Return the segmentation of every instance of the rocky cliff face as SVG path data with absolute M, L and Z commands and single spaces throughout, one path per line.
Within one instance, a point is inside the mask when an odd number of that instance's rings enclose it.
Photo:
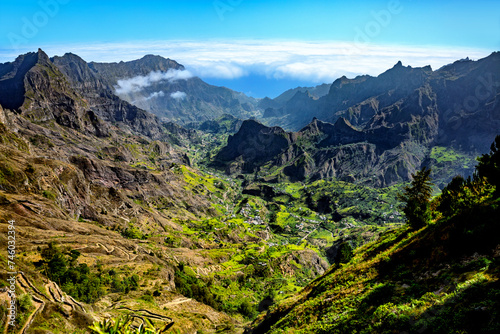
M 334 178 L 350 182 L 356 182 L 383 187 L 410 180 L 412 174 L 424 164 L 432 165 L 435 161 L 429 158 L 433 145 L 432 139 L 436 134 L 431 131 L 437 119 L 432 115 L 411 115 L 407 122 L 401 122 L 391 126 L 380 120 L 381 125 L 369 130 L 358 130 L 344 118 L 340 118 L 333 124 L 316 119 L 297 133 L 288 133 L 280 128 L 269 128 L 254 121 L 246 121 L 238 133 L 229 138 L 227 146 L 220 151 L 216 158 L 215 167 L 224 168 L 227 173 L 253 173 L 261 169 L 263 176 L 272 169 L 276 178 L 266 177 L 266 181 L 277 181 L 281 176 L 292 181 L 299 181 Z M 436 182 L 441 183 L 453 173 L 449 171 L 442 175 L 435 174 Z M 468 170 L 459 169 L 462 174 Z M 407 115 L 401 115 L 397 117 L 407 117 Z
M 392 140 L 393 134 L 391 129 L 396 129 L 396 136 L 401 134 L 398 128 L 409 126 L 411 137 L 429 143 L 479 152 L 485 152 L 500 127 L 499 113 L 500 109 L 498 102 L 500 91 L 500 53 L 496 52 L 486 58 L 476 61 L 458 61 L 433 72 L 429 66 L 421 68 L 404 67 L 400 62 L 391 69 L 377 77 L 361 76 L 353 79 L 341 78 L 333 83 L 328 94 L 318 99 L 302 97 L 299 103 L 289 103 L 279 110 L 268 109 L 265 114 L 271 118 L 265 119 L 266 124 L 276 125 L 297 131 L 307 124 L 315 117 L 324 121 L 334 123 L 342 116 L 355 127 L 379 137 L 379 130 L 385 136 L 384 140 Z M 398 139 L 388 146 L 397 145 Z
M 14 63 L 3 64 L 4 74 L 0 79 L 1 92 L 0 103 L 6 108 L 15 110 L 24 117 L 35 122 L 47 122 L 54 121 L 61 125 L 90 134 L 95 134 L 99 136 L 107 136 L 108 130 L 105 124 L 97 118 L 95 114 L 89 109 L 87 104 L 79 94 L 72 90 L 66 77 L 52 63 L 43 51 L 39 49 L 38 53 L 31 53 L 18 57 Z
M 0 64 L 0 103 L 4 108 L 11 109 L 18 109 L 23 104 L 25 91 L 24 82 L 24 78 L 26 74 L 36 63 L 38 59 L 38 53 L 28 53 L 28 54 L 17 57 L 15 61 L 11 63 Z
M 165 139 L 165 129 L 161 121 L 153 115 L 127 102 L 122 100 L 114 94 L 113 81 L 114 75 L 128 75 L 134 70 L 145 71 L 143 67 L 135 63 L 132 64 L 130 69 L 126 71 L 127 65 L 123 63 L 115 64 L 118 69 L 113 75 L 107 66 L 98 67 L 102 73 L 95 69 L 96 63 L 92 67 L 79 57 L 72 54 L 66 54 L 62 57 L 56 57 L 52 59 L 53 64 L 67 77 L 73 89 L 85 98 L 89 108 L 100 118 L 107 122 L 118 123 L 123 127 L 142 134 L 154 139 Z M 165 68 L 170 65 L 176 63 L 168 60 L 165 64 L 161 63 L 157 68 Z
M 79 57 L 73 54 L 66 54 L 62 57 L 55 57 L 51 60 L 70 79 L 73 87 L 79 91 L 88 98 L 93 99 L 97 105 L 102 105 L 101 113 L 109 113 L 102 109 L 114 109 L 123 107 L 116 106 L 117 102 L 112 105 L 104 106 L 99 100 L 104 93 L 107 101 L 114 99 L 118 100 L 115 94 L 119 96 L 122 104 L 129 104 L 152 113 L 166 121 L 173 121 L 180 124 L 197 123 L 218 118 L 225 114 L 243 118 L 247 118 L 260 115 L 260 110 L 257 106 L 257 100 L 226 88 L 209 85 L 200 79 L 186 74 L 182 80 L 154 80 L 136 90 L 116 90 L 120 80 L 132 80 L 139 77 L 145 78 L 152 73 L 164 74 L 170 71 L 185 71 L 184 66 L 172 60 L 157 56 L 149 55 L 135 61 L 115 63 L 87 63 Z
M 225 163 L 235 161 L 236 166 L 229 165 L 230 170 L 240 170 L 246 172 L 253 172 L 255 168 L 275 158 L 293 143 L 293 134 L 287 133 L 282 129 L 277 127 L 269 128 L 254 120 L 248 120 L 243 122 L 240 129 L 236 134 L 229 137 L 227 146 L 222 149 L 217 155 L 218 164 L 221 166 Z

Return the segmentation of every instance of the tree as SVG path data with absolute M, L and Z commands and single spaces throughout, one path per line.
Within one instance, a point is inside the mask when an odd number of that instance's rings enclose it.
M 451 181 L 442 191 L 441 195 L 439 199 L 439 204 L 437 208 L 445 217 L 450 217 L 455 214 L 458 210 L 457 204 L 457 198 L 463 190 L 464 185 L 467 181 L 461 176 L 457 174 Z
M 430 176 L 431 170 L 424 166 L 420 171 L 412 175 L 413 180 L 410 185 L 405 187 L 403 193 L 398 195 L 398 197 L 405 205 L 403 209 L 409 224 L 411 227 L 416 229 L 424 226 L 430 219 L 430 200 L 432 193 L 432 184 Z
M 476 168 L 479 177 L 485 177 L 490 184 L 496 187 L 495 195 L 500 195 L 500 135 L 496 136 L 495 140 L 492 144 L 490 150 L 490 154 L 484 154 L 478 158 L 479 163 Z
M 347 263 L 352 259 L 353 255 L 353 249 L 349 242 L 347 241 L 346 241 L 341 244 L 340 245 L 337 251 L 337 254 L 335 258 L 335 262 L 338 263 Z

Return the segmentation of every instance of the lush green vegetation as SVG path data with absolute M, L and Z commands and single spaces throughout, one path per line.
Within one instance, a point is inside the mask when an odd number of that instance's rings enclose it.
M 77 260 L 81 253 L 76 250 L 72 250 L 67 252 L 62 252 L 54 243 L 50 243 L 49 246 L 41 251 L 42 260 L 38 264 L 47 277 L 58 283 L 62 290 L 79 300 L 90 303 L 95 301 L 104 294 L 101 280 L 96 274 L 91 272 L 90 268 L 84 263 L 78 264 Z
M 122 278 L 112 269 L 108 271 L 103 271 L 99 265 L 96 272 L 85 263 L 78 263 L 78 259 L 81 254 L 76 250 L 67 250 L 63 251 L 56 246 L 55 243 L 50 243 L 47 248 L 40 251 L 42 259 L 36 264 L 44 274 L 59 285 L 64 292 L 78 300 L 88 303 L 92 303 L 96 301 L 107 292 L 128 293 L 128 292 L 139 288 L 139 275 L 133 275 Z
M 203 255 L 220 264 L 220 268 L 213 272 L 182 264 L 175 270 L 175 281 L 177 292 L 235 316 L 239 314 L 248 319 L 253 319 L 257 313 L 297 292 L 316 276 L 318 271 L 302 255 L 316 253 L 326 259 L 328 246 L 341 245 L 337 261 L 348 262 L 355 248 L 377 238 L 379 234 L 404 222 L 404 216 L 399 212 L 398 187 L 377 190 L 372 188 L 339 181 L 317 181 L 311 184 L 291 183 L 269 184 L 248 179 L 243 181 L 243 195 L 238 181 L 225 179 L 215 174 L 196 172 L 182 165 L 176 165 L 172 169 L 177 175 L 182 175 L 195 194 L 211 194 L 221 204 L 214 204 L 214 208 L 223 215 L 218 218 L 178 221 L 183 227 L 183 231 L 173 231 L 163 239 L 166 246 L 176 248 L 188 243 L 192 249 L 204 248 Z M 227 193 L 231 195 L 232 202 L 228 201 Z
M 430 173 L 424 170 L 416 174 L 411 184 L 379 189 L 332 179 L 309 182 L 281 182 L 258 171 L 253 175 L 243 175 L 233 178 L 211 170 L 201 171 L 168 159 L 169 154 L 161 144 L 130 136 L 124 142 L 99 147 L 99 158 L 138 176 L 146 185 L 144 193 L 139 187 L 102 189 L 97 185 L 89 200 L 107 199 L 98 203 L 101 214 L 79 217 L 78 227 L 90 234 L 99 229 L 97 238 L 87 238 L 80 252 L 52 244 L 29 257 L 43 260 L 37 263 L 39 271 L 61 286 L 62 290 L 81 301 L 107 308 L 114 320 L 94 324 L 94 331 L 135 333 L 140 323 L 118 318 L 128 310 L 147 309 L 166 317 L 176 317 L 174 330 L 182 327 L 178 321 L 185 321 L 197 329 L 209 327 L 199 309 L 214 313 L 205 304 L 243 323 L 270 311 L 269 330 L 277 332 L 365 332 L 418 331 L 422 328 L 438 328 L 442 332 L 453 331 L 463 325 L 468 317 L 478 315 L 477 328 L 497 329 L 495 321 L 486 326 L 481 318 L 496 319 L 494 298 L 497 294 L 498 262 L 491 252 L 497 232 L 492 221 L 498 212 L 493 210 L 498 203 L 498 142 L 492 148 L 492 153 L 481 157 L 477 175 L 467 179 L 458 176 L 435 198 L 431 200 Z M 19 184 L 38 175 L 53 175 L 55 179 L 32 191 L 44 204 L 56 208 L 65 196 L 61 189 L 71 190 L 71 182 L 65 181 L 73 167 L 55 171 L 45 160 L 32 159 L 20 168 L 6 158 L 0 166 L 0 184 Z M 211 159 L 219 144 L 203 135 L 184 149 L 197 164 Z M 449 157 L 453 153 L 437 149 L 432 156 L 443 164 L 460 162 Z M 159 195 L 153 190 L 162 186 L 161 179 L 172 183 L 172 189 Z M 73 237 L 62 233 L 50 236 L 63 244 Z M 157 329 L 144 323 L 141 331 L 153 334 Z M 445 318 L 453 319 L 455 325 L 437 325 Z M 38 324 L 38 328 L 53 329 L 58 321 L 53 320 L 49 326 Z M 316 278 L 327 268 L 328 262 L 333 265 L 324 278 Z M 38 138 L 31 143 L 38 147 L 46 145 Z M 28 203 L 23 210 L 39 210 Z M 40 282 L 39 291 L 47 290 Z M 179 295 L 199 301 L 188 301 Z M 107 238 L 115 238 L 108 245 Z M 407 217 L 411 226 L 405 226 Z
M 429 155 L 430 162 L 432 166 L 432 175 L 433 179 L 442 180 L 437 182 L 436 186 L 441 189 L 457 174 L 457 171 L 468 175 L 472 173 L 476 163 L 475 156 L 471 154 L 467 154 L 457 151 L 450 147 L 443 147 L 437 146 L 433 147 Z
M 191 272 L 185 271 L 185 265 L 181 263 L 175 272 L 175 280 L 176 288 L 178 292 L 186 297 L 196 299 L 196 300 L 212 307 L 216 309 L 220 309 L 220 305 L 214 298 L 209 288 L 211 281 L 208 281 L 208 284 L 199 279 Z
M 273 306 L 270 313 L 256 321 L 256 332 L 283 333 L 386 333 L 401 332 L 436 333 L 495 333 L 500 331 L 500 281 L 499 260 L 494 249 L 498 246 L 500 203 L 500 197 L 496 192 L 495 175 L 500 175 L 500 166 L 497 162 L 500 137 L 497 137 L 496 144 L 488 155 L 479 158 L 479 166 L 474 177 L 467 179 L 457 177 L 435 198 L 429 203 L 425 200 L 415 203 L 431 210 L 428 219 L 418 222 L 417 226 L 407 226 L 386 232 L 376 241 L 355 250 L 354 255 L 347 264 L 336 263 L 324 276 L 310 284 L 298 295 Z M 428 174 L 417 175 L 421 182 L 426 181 Z M 406 189 L 407 196 L 411 186 Z

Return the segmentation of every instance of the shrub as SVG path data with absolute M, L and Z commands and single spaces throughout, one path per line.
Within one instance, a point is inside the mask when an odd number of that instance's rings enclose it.
M 55 200 L 56 199 L 56 195 L 52 192 L 48 190 L 44 190 L 42 193 L 42 196 L 46 198 L 51 200 Z
M 256 312 L 255 308 L 248 300 L 244 300 L 240 305 L 238 309 L 238 312 L 243 315 L 250 319 L 252 319 L 256 316 Z
M 27 294 L 23 294 L 17 299 L 19 308 L 21 312 L 25 312 L 29 311 L 32 307 L 32 299 L 31 295 Z
M 123 230 L 121 234 L 125 237 L 131 239 L 145 239 L 146 237 L 146 235 L 142 233 L 142 231 L 131 223 L 129 223 L 129 227 L 124 230 Z

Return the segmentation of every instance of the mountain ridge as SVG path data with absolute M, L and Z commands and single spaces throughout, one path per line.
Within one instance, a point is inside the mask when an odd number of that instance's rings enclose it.
M 382 187 L 408 181 L 413 173 L 422 166 L 435 167 L 433 175 L 442 188 L 456 174 L 472 175 L 474 157 L 487 151 L 500 126 L 500 57 L 497 52 L 478 61 L 458 62 L 434 72 L 430 67 L 416 68 L 402 66 L 401 62 L 377 77 L 361 76 L 354 79 L 340 78 L 333 83 L 328 94 L 314 101 L 306 92 L 297 92 L 287 103 L 283 110 L 266 110 L 264 116 L 273 114 L 274 118 L 264 119 L 265 125 L 292 124 L 287 122 L 300 120 L 300 124 L 307 119 L 313 119 L 312 123 L 306 124 L 291 136 L 298 139 L 270 157 L 266 145 L 251 144 L 253 155 L 266 157 L 265 162 L 252 159 L 251 155 L 229 153 L 224 147 L 218 156 L 220 162 L 213 165 L 232 173 L 242 172 L 253 173 L 261 168 L 267 172 L 270 180 L 277 180 L 282 176 L 298 181 L 332 178 L 353 182 L 359 182 Z M 236 142 L 237 136 L 229 139 L 227 147 L 240 147 L 253 139 L 249 137 Z M 450 155 L 446 164 L 436 153 L 446 149 Z M 258 136 L 269 130 L 255 129 Z
M 313 117 L 334 123 L 339 116 L 349 119 L 354 126 L 365 127 L 373 116 L 383 113 L 383 109 L 395 108 L 414 94 L 415 90 L 425 90 L 437 96 L 431 100 L 436 103 L 441 115 L 445 114 L 451 109 L 448 118 L 459 114 L 471 114 L 462 106 L 454 106 L 453 102 L 444 100 L 446 96 L 458 97 L 455 101 L 462 101 L 464 105 L 468 98 L 474 103 L 474 113 L 483 111 L 491 101 L 495 101 L 498 87 L 499 59 L 498 53 L 494 52 L 490 56 L 476 61 L 458 62 L 443 67 L 435 71 L 429 66 L 419 68 L 405 67 L 400 62 L 390 69 L 376 77 L 366 76 L 360 76 L 349 80 L 345 76 L 334 81 L 328 94 L 316 100 L 310 99 L 305 99 L 301 107 L 295 108 L 291 104 L 272 118 L 264 119 L 266 124 L 279 126 L 297 131 L 309 123 Z M 469 85 L 462 85 L 461 95 L 452 89 L 457 81 L 468 81 Z M 476 89 L 482 92 L 481 99 L 476 97 Z M 273 115 L 273 110 L 267 110 L 267 115 Z M 483 149 L 489 144 L 481 142 Z M 448 83 L 451 89 L 446 89 Z M 490 95 L 486 97 L 488 91 Z

